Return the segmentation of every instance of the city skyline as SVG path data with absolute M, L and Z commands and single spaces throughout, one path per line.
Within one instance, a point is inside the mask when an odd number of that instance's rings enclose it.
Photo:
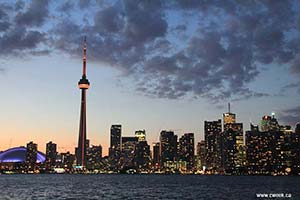
M 51 141 L 46 144 L 46 153 L 38 152 L 38 145 L 32 141 L 27 143 L 26 147 L 17 147 L 9 149 L 0 153 L 0 173 L 76 173 L 87 173 L 96 174 L 101 173 L 112 174 L 125 174 L 199 174 L 254 175 L 300 175 L 300 167 L 299 163 L 300 159 L 300 123 L 298 123 L 294 131 L 290 126 L 279 124 L 274 115 L 270 116 L 266 115 L 262 117 L 260 125 L 255 125 L 251 124 L 251 129 L 246 131 L 245 138 L 243 135 L 243 123 L 236 122 L 234 113 L 228 112 L 223 114 L 223 124 L 221 119 L 214 121 L 205 121 L 205 140 L 202 140 L 196 144 L 197 153 L 195 155 L 195 146 L 194 133 L 186 133 L 180 137 L 172 131 L 161 130 L 159 142 L 156 142 L 151 153 L 151 148 L 146 139 L 146 134 L 145 130 L 139 130 L 135 132 L 135 136 L 122 136 L 122 125 L 111 125 L 109 156 L 102 156 L 102 145 L 90 145 L 90 140 L 81 141 L 79 136 L 79 147 L 76 148 L 75 155 L 68 152 L 57 152 L 57 144 Z M 82 149 L 82 155 L 78 150 L 83 144 L 86 152 Z
M 299 15 L 299 1 L 289 1 L 270 4 L 266 3 L 253 3 L 247 16 L 237 12 L 238 8 L 245 9 L 247 5 L 240 4 L 221 6 L 213 1 L 207 5 L 195 6 L 178 2 L 171 5 L 142 2 L 136 6 L 127 1 L 99 2 L 94 1 L 84 4 L 77 2 L 26 1 L 22 3 L 18 2 L 2 1 L 0 12 L 0 48 L 0 80 L 5 96 L 0 103 L 2 128 L 0 139 L 0 150 L 5 150 L 10 147 L 23 146 L 31 140 L 38 144 L 39 150 L 45 152 L 46 142 L 51 141 L 56 143 L 60 152 L 72 151 L 77 146 L 79 113 L 79 94 L 76 83 L 81 67 L 81 47 L 83 35 L 87 35 L 89 50 L 89 79 L 93 81 L 93 90 L 89 91 L 87 105 L 88 137 L 93 145 L 102 145 L 104 155 L 108 154 L 110 128 L 112 124 L 122 124 L 122 136 L 134 136 L 135 131 L 145 129 L 149 145 L 158 141 L 161 130 L 172 130 L 179 136 L 191 132 L 195 134 L 195 144 L 204 138 L 204 121 L 221 119 L 223 113 L 227 112 L 227 101 L 232 103 L 232 112 L 236 114 L 237 121 L 244 124 L 244 131 L 249 130 L 250 121 L 258 125 L 261 117 L 275 112 L 280 124 L 289 124 L 293 126 L 300 119 L 299 68 L 299 26 L 296 19 Z M 245 40 L 233 31 L 244 34 L 248 29 L 252 25 L 254 41 Z M 283 23 L 277 14 L 291 17 L 289 23 Z M 268 17 L 270 21 L 268 26 L 264 29 L 264 17 Z M 243 46 L 251 46 L 256 50 L 247 51 Z M 214 19 L 209 11 L 218 13 Z M 260 6 L 267 9 L 254 9 Z M 285 49 L 277 52 L 273 49 Z M 150 23 L 145 26 L 144 20 Z M 244 35 L 247 39 L 253 36 Z M 76 15 L 77 10 L 83 11 Z M 117 16 L 111 21 L 112 16 Z M 121 24 L 126 22 L 126 27 Z

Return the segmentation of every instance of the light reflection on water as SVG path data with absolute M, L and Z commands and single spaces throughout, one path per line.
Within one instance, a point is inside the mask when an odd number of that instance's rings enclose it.
M 285 199 L 300 199 L 300 177 L 280 177 L 258 176 L 210 176 L 188 175 L 69 175 L 41 174 L 39 175 L 0 175 L 0 199 L 100 199 L 203 199 L 207 200 L 212 199 L 255 199 L 257 193 L 291 193 L 294 197 Z

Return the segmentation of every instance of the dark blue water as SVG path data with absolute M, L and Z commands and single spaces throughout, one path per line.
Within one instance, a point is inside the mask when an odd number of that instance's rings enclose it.
M 178 175 L 45 175 L 0 175 L 0 199 L 81 199 L 203 199 L 208 200 L 217 199 L 226 199 L 230 200 L 235 199 L 266 199 L 256 197 L 256 193 L 279 194 L 291 194 L 292 198 L 268 198 L 271 199 L 300 199 L 300 177 L 278 177 L 256 176 L 218 176 Z

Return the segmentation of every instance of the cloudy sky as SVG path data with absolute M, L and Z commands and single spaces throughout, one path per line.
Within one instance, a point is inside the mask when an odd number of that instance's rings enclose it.
M 73 150 L 77 143 L 79 120 L 80 92 L 76 85 L 80 78 L 82 69 L 82 39 L 85 34 L 88 42 L 87 57 L 87 76 L 91 83 L 87 96 L 88 137 L 92 144 L 102 144 L 105 154 L 108 147 L 110 126 L 116 122 L 123 125 L 123 135 L 133 135 L 135 130 L 146 129 L 148 143 L 158 141 L 161 129 L 173 129 L 179 136 L 186 132 L 195 132 L 197 142 L 203 138 L 203 120 L 218 120 L 227 109 L 227 103 L 231 102 L 233 112 L 237 114 L 237 120 L 244 123 L 244 128 L 248 130 L 250 121 L 257 124 L 263 115 L 275 112 L 280 123 L 294 125 L 300 118 L 300 2 L 284 0 L 270 1 L 198 0 L 170 1 L 148 0 L 140 1 L 136 0 L 120 1 L 102 0 L 56 1 L 52 0 L 12 1 L 0 0 L 0 81 L 1 85 L 0 118 L 1 124 L 0 151 L 10 147 L 24 145 L 31 140 L 38 143 L 40 150 L 44 150 L 47 142 L 52 140 L 58 144 L 60 151 Z

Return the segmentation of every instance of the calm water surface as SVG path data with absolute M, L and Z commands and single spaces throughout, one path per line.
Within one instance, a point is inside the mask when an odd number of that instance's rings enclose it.
M 293 198 L 268 198 L 271 199 L 300 199 L 300 177 L 278 177 L 256 176 L 218 176 L 178 175 L 45 175 L 40 175 L 0 175 L 0 199 L 73 199 L 203 199 L 207 200 L 214 199 L 226 199 L 230 200 L 235 199 L 267 199 L 255 197 L 257 193 L 278 194 L 278 193 L 291 194 Z

